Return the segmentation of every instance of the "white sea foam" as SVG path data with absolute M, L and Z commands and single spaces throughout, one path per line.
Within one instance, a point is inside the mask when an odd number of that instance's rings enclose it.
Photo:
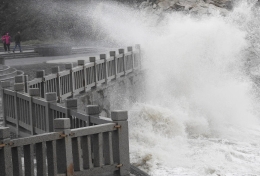
M 93 26 L 107 35 L 104 40 L 112 41 L 125 46 L 137 43 L 141 44 L 143 56 L 143 65 L 146 70 L 146 88 L 143 102 L 136 103 L 133 107 L 129 107 L 130 144 L 131 162 L 152 175 L 160 176 L 167 175 L 260 175 L 260 161 L 259 156 L 260 152 L 259 107 L 255 85 L 248 74 L 247 66 L 251 63 L 257 63 L 257 47 L 259 43 L 259 17 L 255 16 L 257 10 L 252 10 L 252 5 L 242 1 L 227 17 L 220 16 L 216 11 L 214 15 L 204 16 L 196 16 L 174 13 L 162 16 L 155 14 L 135 10 L 115 4 L 102 2 L 92 7 Z

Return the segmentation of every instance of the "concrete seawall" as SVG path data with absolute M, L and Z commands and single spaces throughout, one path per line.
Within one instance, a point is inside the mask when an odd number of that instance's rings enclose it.
M 142 90 L 144 90 L 145 83 L 143 77 L 144 79 L 144 71 L 137 71 L 135 72 L 130 74 L 124 77 L 119 78 L 115 81 L 109 82 L 108 84 L 104 84 L 95 89 L 92 90 L 86 93 L 81 94 L 76 96 L 78 100 L 78 105 L 79 109 L 83 111 L 85 106 L 91 104 L 99 105 L 102 116 L 110 117 L 109 116 L 111 110 L 120 109 L 125 109 L 130 107 L 132 103 L 143 98 L 142 95 Z

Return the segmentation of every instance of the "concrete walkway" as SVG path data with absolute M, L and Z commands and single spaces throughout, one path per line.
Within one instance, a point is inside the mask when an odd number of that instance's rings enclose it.
M 0 55 L 7 54 L 12 54 L 13 52 L 11 49 L 10 53 L 6 52 L 0 52 Z M 35 51 L 33 50 L 26 50 L 21 53 L 30 53 Z M 18 50 L 16 49 L 15 53 L 20 53 L 19 48 Z
M 86 62 L 89 62 L 89 57 L 97 57 L 95 58 L 99 59 L 99 54 L 102 54 L 99 52 L 91 52 L 89 53 L 79 54 L 75 54 L 64 56 L 51 56 L 37 57 L 23 58 L 13 59 L 9 59 L 5 61 L 5 64 L 9 66 L 26 65 L 41 63 L 45 63 L 43 62 L 50 63 L 64 63 L 73 62 L 77 62 L 77 60 L 86 60 Z M 107 51 L 105 51 L 109 49 L 104 50 L 103 54 L 107 54 L 108 57 L 109 52 Z M 25 52 L 27 52 L 26 50 Z
M 24 65 L 36 64 L 39 63 L 39 64 L 42 63 L 55 60 L 68 59 L 75 60 L 75 63 L 78 59 L 76 58 L 89 57 L 85 54 L 79 54 L 75 55 L 63 56 L 58 56 L 42 57 L 37 57 L 25 58 L 13 59 L 9 59 L 5 61 L 5 65 L 11 66 Z

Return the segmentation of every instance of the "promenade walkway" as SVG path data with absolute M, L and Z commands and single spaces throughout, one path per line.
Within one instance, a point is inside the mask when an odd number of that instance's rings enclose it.
M 11 140 L 12 146 L 8 143 L 1 146 L 4 150 L 6 155 L 12 154 L 12 157 L 18 162 L 13 165 L 8 158 L 3 157 L 4 161 L 0 168 L 4 168 L 3 173 L 9 173 L 12 175 L 13 171 L 34 175 L 35 170 L 40 173 L 47 173 L 46 162 L 46 152 L 48 163 L 48 172 L 55 173 L 64 173 L 63 168 L 67 168 L 66 172 L 79 174 L 88 173 L 111 176 L 116 174 L 110 174 L 115 171 L 117 175 L 146 176 L 148 175 L 134 166 L 130 166 L 127 148 L 128 144 L 128 125 L 126 116 L 122 114 L 123 111 L 114 112 L 119 114 L 111 116 L 112 121 L 108 118 L 105 119 L 97 115 L 99 110 L 92 115 L 93 110 L 87 111 L 87 114 L 81 114 L 68 108 L 78 100 L 74 99 L 67 99 L 64 108 L 56 104 L 56 92 L 47 92 L 45 99 L 33 97 L 39 88 L 30 88 L 29 95 L 21 92 L 17 89 L 19 82 L 17 82 L 14 90 L 3 89 L 4 105 L 11 101 L 15 103 L 15 119 L 18 120 L 17 126 L 18 134 L 28 136 L 26 131 L 29 124 L 32 134 L 39 136 L 31 136 L 27 139 L 21 138 Z M 38 57 L 7 59 L 5 64 L 11 66 L 36 64 L 39 63 L 61 63 L 76 62 L 79 60 L 89 62 L 89 57 L 92 56 L 99 58 L 101 53 L 107 54 L 112 50 L 117 51 L 117 49 L 105 48 L 95 50 L 91 50 L 94 48 L 78 48 L 75 50 L 83 52 L 65 56 Z M 112 67 L 106 66 L 109 71 L 114 65 L 109 63 L 114 61 L 115 65 L 115 77 L 128 74 L 138 67 L 136 67 L 134 58 L 140 58 L 134 56 L 133 52 L 122 54 L 123 50 L 119 50 L 119 54 L 115 57 L 107 60 L 93 61 L 96 63 L 87 64 L 83 69 L 99 70 L 104 73 L 105 68 L 99 69 L 103 62 Z M 40 108 L 43 113 L 47 110 L 58 112 L 58 114 L 62 113 L 65 107 L 65 113 L 67 118 L 59 119 L 60 115 L 54 118 L 53 113 L 39 114 L 40 119 L 37 114 L 34 114 L 34 108 Z M 4 110 L 6 116 L 5 121 L 13 131 L 11 124 L 16 122 L 8 115 L 13 114 L 8 107 Z M 24 148 L 24 160 L 26 160 L 24 168 L 24 172 L 20 160 L 20 148 Z M 61 125 L 44 125 L 48 123 L 53 124 L 49 117 L 53 117 L 58 124 L 64 120 L 63 130 L 60 130 Z M 58 162 L 57 167 L 51 163 L 56 163 L 50 155 L 55 150 L 57 157 L 57 161 L 67 161 L 65 162 Z M 67 127 L 65 121 L 72 121 L 71 134 L 65 135 L 71 127 Z M 59 71 L 59 80 L 63 82 L 64 73 Z M 25 107 L 30 111 L 30 116 L 20 109 Z M 105 78 L 97 77 L 97 82 L 103 83 Z M 76 70 L 73 68 L 68 74 L 74 74 Z M 38 161 L 36 167 L 32 164 L 35 159 Z M 126 62 L 124 67 L 121 67 L 122 59 Z M 42 123 L 44 118 L 48 119 L 47 121 L 38 126 L 41 121 Z M 87 141 L 87 147 L 79 148 L 79 146 L 84 145 Z M 22 53 L 26 55 L 32 51 L 28 50 Z M 38 130 L 46 126 L 49 130 Z M 18 155 L 9 152 L 14 150 L 17 151 Z M 31 101 L 21 105 L 20 103 L 27 100 Z M 19 95 L 26 98 L 21 101 Z M 42 106 L 47 101 L 48 107 Z M 94 105 L 89 105 L 89 108 L 94 108 Z M 106 79 L 114 76 L 107 75 Z M 55 126 L 55 133 L 51 128 Z M 36 147 L 35 156 L 33 148 Z M 73 76 L 77 79 L 77 73 Z M 5 136 L 9 141 L 9 135 Z M 86 166 L 86 160 L 90 163 Z M 74 163 L 74 167 L 71 167 L 71 163 Z M 61 83 L 62 87 L 67 85 Z M 88 138 L 88 140 L 81 140 L 84 138 Z M 6 127 L 1 130 L 8 130 Z M 89 83 L 89 78 L 85 82 Z M 79 126 L 75 126 L 76 121 Z M 93 154 L 88 152 L 93 150 Z M 15 98 L 11 97 L 14 93 Z M 59 151 L 55 146 L 58 145 Z M 29 116 L 31 120 L 27 121 Z M 6 131 L 2 134 L 8 134 Z M 79 152 L 83 153 L 82 157 Z M 100 75 L 98 72 L 94 74 Z M 10 96 L 7 92 L 11 92 Z M 81 70 L 81 67 L 76 68 Z M 60 97 L 64 96 L 61 93 Z M 30 122 L 27 125 L 26 121 Z M 52 100 L 48 99 L 52 97 Z

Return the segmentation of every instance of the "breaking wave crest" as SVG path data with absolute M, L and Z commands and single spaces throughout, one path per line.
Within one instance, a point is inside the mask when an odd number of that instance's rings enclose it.
M 250 74 L 250 68 L 258 64 L 258 53 L 259 37 L 259 19 L 255 15 L 258 10 L 253 8 L 253 4 L 242 2 L 225 18 L 217 13 L 207 16 L 195 16 L 178 13 L 160 15 L 152 13 L 135 10 L 109 3 L 98 4 L 93 10 L 95 25 L 108 35 L 104 40 L 111 40 L 119 44 L 125 45 L 140 43 L 142 48 L 143 64 L 146 74 L 145 84 L 146 86 L 144 98 L 141 102 L 135 103 L 133 107 L 129 107 L 130 147 L 132 163 L 147 171 L 150 175 L 237 175 L 260 174 L 259 166 L 260 162 L 259 156 L 260 144 L 258 139 L 260 135 L 259 126 L 259 104 L 257 87 Z

